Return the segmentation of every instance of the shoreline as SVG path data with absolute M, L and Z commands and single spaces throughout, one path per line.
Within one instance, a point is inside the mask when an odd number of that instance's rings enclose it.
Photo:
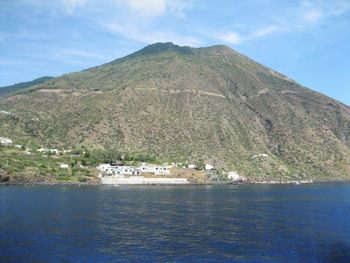
M 218 182 L 191 182 L 184 184 L 158 184 L 154 183 L 150 184 L 115 184 L 117 185 L 109 184 L 103 184 L 100 182 L 63 182 L 65 181 L 59 182 L 60 181 L 55 182 L 51 181 L 27 182 L 0 182 L 0 186 L 13 186 L 17 185 L 30 186 L 87 186 L 104 186 L 108 187 L 123 186 L 163 186 L 167 187 L 172 186 L 222 186 L 227 185 L 225 186 L 246 185 L 303 185 L 307 184 L 330 183 L 349 183 L 350 179 L 337 179 L 333 180 L 312 180 L 305 182 L 305 180 L 301 181 L 272 181 L 250 182 L 224 182 L 226 181 Z

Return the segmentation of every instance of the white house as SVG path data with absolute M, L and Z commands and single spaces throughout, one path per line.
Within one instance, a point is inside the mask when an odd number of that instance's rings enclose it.
M 205 164 L 205 170 L 207 171 L 215 169 L 214 168 L 214 166 L 210 164 Z
M 147 165 L 144 163 L 143 162 L 139 168 L 139 169 L 141 173 L 152 173 L 160 175 L 161 174 L 170 174 L 169 166 L 151 166 Z
M 64 163 L 62 164 L 60 164 L 60 168 L 63 169 L 68 169 L 69 167 L 69 165 Z
M 230 171 L 227 176 L 228 178 L 229 179 L 233 181 L 240 181 L 242 182 L 247 180 L 248 179 L 244 176 L 239 175 L 236 171 Z
M 140 172 L 139 168 L 130 166 L 117 166 L 115 167 L 116 171 L 121 171 L 122 174 L 127 175 L 138 175 L 142 173 Z
M 168 167 L 164 166 L 156 166 L 154 172 L 156 175 L 166 174 L 170 174 L 170 169 L 169 171 Z
M 0 137 L 0 143 L 3 145 L 11 145 L 12 144 L 12 140 L 8 138 L 2 137 Z
M 261 154 L 254 155 L 253 154 L 252 159 L 254 159 L 258 157 L 269 157 L 267 154 L 263 153 Z
M 41 148 L 37 149 L 37 152 L 46 153 L 57 154 L 60 152 L 56 149 L 52 149 Z
M 113 166 L 109 164 L 100 164 L 97 168 L 99 171 L 107 175 L 108 176 L 115 176 L 134 175 L 140 175 L 141 173 L 140 169 L 138 167 L 128 166 Z
M 97 170 L 102 171 L 100 172 L 105 172 L 112 166 L 108 163 L 106 164 L 101 164 L 97 166 Z
M 229 171 L 227 176 L 228 178 L 229 179 L 233 181 L 238 181 L 240 180 L 240 176 L 237 172 L 233 171 Z
M 101 164 L 97 166 L 97 169 L 101 172 L 110 176 L 115 176 L 134 175 L 141 175 L 141 173 L 152 173 L 158 175 L 166 174 L 170 174 L 170 171 L 168 166 L 149 166 L 144 163 L 142 163 L 139 167 L 131 166 L 115 166 L 108 164 Z
M 155 166 L 151 166 L 147 165 L 144 163 L 142 163 L 139 168 L 140 168 L 141 173 L 155 173 Z
M 56 149 L 46 149 L 48 153 L 54 154 L 58 154 L 60 152 Z
M 194 164 L 189 164 L 188 167 L 190 169 L 195 169 L 198 167 Z

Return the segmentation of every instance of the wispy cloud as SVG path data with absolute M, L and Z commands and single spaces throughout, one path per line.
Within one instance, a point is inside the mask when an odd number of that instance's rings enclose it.
M 299 7 L 296 11 L 295 19 L 299 19 L 299 25 L 306 27 L 310 25 L 314 25 L 316 23 L 321 23 L 350 11 L 350 1 L 346 0 L 335 0 L 331 1 L 317 0 L 313 1 L 307 0 L 302 0 Z
M 87 51 L 70 49 L 62 49 L 64 50 L 56 51 L 54 54 L 55 56 L 60 58 L 63 57 L 75 57 L 88 58 L 101 59 L 105 59 L 109 58 L 105 56 L 95 52 L 91 52 Z
M 164 14 L 165 14 L 167 6 L 166 5 L 166 1 L 164 0 L 150 0 L 146 1 L 142 0 L 117 0 L 116 2 L 117 4 L 126 6 L 131 10 L 143 16 L 151 17 L 156 16 L 160 16 Z
M 350 11 L 350 1 L 346 0 L 336 0 L 332 1 L 318 0 L 313 1 L 303 0 L 298 7 L 292 10 L 287 10 L 288 15 L 282 14 L 278 21 L 266 26 L 257 29 L 241 31 L 237 30 L 229 30 L 219 33 L 215 32 L 211 34 L 211 37 L 218 40 L 235 45 L 240 45 L 248 41 L 254 40 L 278 33 L 286 32 L 288 33 L 300 31 L 311 30 L 316 26 L 321 26 L 330 20 Z
M 280 26 L 275 25 L 271 25 L 257 30 L 252 33 L 249 37 L 251 40 L 251 38 L 255 38 L 264 37 L 264 36 L 278 32 L 286 31 L 285 30 L 285 28 Z
M 216 35 L 215 39 L 216 38 L 227 43 L 233 44 L 237 45 L 241 43 L 245 40 L 238 32 L 232 31 L 226 31 L 226 32 Z
M 318 20 L 322 17 L 323 13 L 322 10 L 311 10 L 309 11 L 304 14 L 303 15 L 304 20 L 311 22 L 314 22 Z
M 182 0 L 116 0 L 115 3 L 120 6 L 125 6 L 129 8 L 133 12 L 145 17 L 155 17 L 164 15 L 168 13 L 171 13 L 179 17 L 184 17 L 185 15 L 184 10 L 190 6 L 190 2 Z
M 63 0 L 63 3 L 65 7 L 66 12 L 69 14 L 73 14 L 79 6 L 80 7 L 85 6 L 88 2 L 88 0 Z
M 223 33 L 211 35 L 215 38 L 221 41 L 223 41 L 230 44 L 237 45 L 243 44 L 244 42 L 264 37 L 277 32 L 281 32 L 287 30 L 283 27 L 282 27 L 275 25 L 268 25 L 270 26 L 263 27 L 256 30 L 250 33 L 247 33 L 244 35 L 236 31 L 231 31 L 231 30 L 223 32 Z
M 180 17 L 185 17 L 185 10 L 191 7 L 192 5 L 192 1 L 174 0 L 168 0 L 167 4 L 169 11 L 175 15 L 175 16 Z
M 201 40 L 195 37 L 190 36 L 178 35 L 172 31 L 160 30 L 149 29 L 137 26 L 123 26 L 116 23 L 105 23 L 104 25 L 109 31 L 119 35 L 125 38 L 133 40 L 142 43 L 149 44 L 157 42 L 164 42 L 171 41 L 177 44 L 181 45 L 198 46 L 202 44 Z

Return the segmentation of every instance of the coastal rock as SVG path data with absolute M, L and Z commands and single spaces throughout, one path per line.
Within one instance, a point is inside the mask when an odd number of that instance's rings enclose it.
M 0 174 L 0 183 L 8 182 L 10 179 L 9 175 L 5 174 Z

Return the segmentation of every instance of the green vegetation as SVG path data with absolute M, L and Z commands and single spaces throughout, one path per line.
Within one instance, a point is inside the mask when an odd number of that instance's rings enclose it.
M 350 174 L 350 107 L 305 88 L 284 76 L 251 60 L 224 46 L 201 48 L 180 47 L 169 43 L 158 43 L 125 57 L 94 68 L 52 79 L 29 88 L 15 96 L 0 99 L 0 109 L 13 113 L 12 115 L 0 114 L 0 136 L 8 137 L 28 148 L 52 147 L 64 149 L 72 148 L 83 149 L 89 156 L 80 157 L 79 163 L 89 166 L 118 157 L 122 153 L 129 153 L 124 160 L 130 161 L 191 162 L 202 166 L 207 161 L 222 170 L 233 170 L 252 179 L 260 180 L 279 179 L 328 179 L 348 178 Z M 37 168 L 40 172 L 49 174 L 48 168 Z M 252 157 L 265 153 L 267 157 Z
M 14 93 L 30 87 L 44 82 L 53 78 L 53 77 L 46 76 L 44 77 L 38 78 L 34 80 L 28 82 L 24 82 L 9 86 L 1 87 L 0 88 L 0 97 L 3 96 L 7 96 Z
M 152 156 L 140 153 L 123 153 L 116 150 L 96 150 L 88 151 L 84 149 L 84 146 L 80 148 L 74 148 L 71 152 L 63 154 L 42 153 L 35 151 L 25 151 L 24 147 L 20 148 L 9 146 L 0 146 L 0 175 L 3 173 L 19 177 L 23 177 L 23 179 L 35 182 L 39 177 L 40 181 L 57 181 L 80 182 L 96 181 L 96 177 L 98 173 L 95 168 L 98 164 L 105 163 L 119 162 L 125 165 L 136 165 L 142 162 L 160 164 L 161 162 L 157 160 Z M 69 168 L 61 168 L 60 164 L 67 164 Z
M 86 151 L 82 149 L 73 151 L 75 152 L 72 153 L 81 154 L 82 158 L 79 160 L 85 165 L 92 166 L 96 166 L 102 163 L 110 163 L 119 162 L 123 164 L 137 164 L 140 162 L 144 162 L 157 164 L 162 163 L 152 155 L 141 153 L 124 153 L 117 150 L 112 149 L 104 150 L 96 150 Z
M 12 147 L 6 147 L 0 146 L 0 174 L 5 173 L 17 177 L 17 181 L 21 181 L 21 176 L 24 181 L 34 182 L 41 181 L 66 181 L 77 182 L 94 180 L 97 175 L 97 173 L 93 167 L 84 166 L 81 164 L 82 158 L 78 156 L 64 155 L 47 155 L 39 153 L 34 153 L 30 154 L 26 151 Z M 60 168 L 60 164 L 69 164 L 69 168 Z

